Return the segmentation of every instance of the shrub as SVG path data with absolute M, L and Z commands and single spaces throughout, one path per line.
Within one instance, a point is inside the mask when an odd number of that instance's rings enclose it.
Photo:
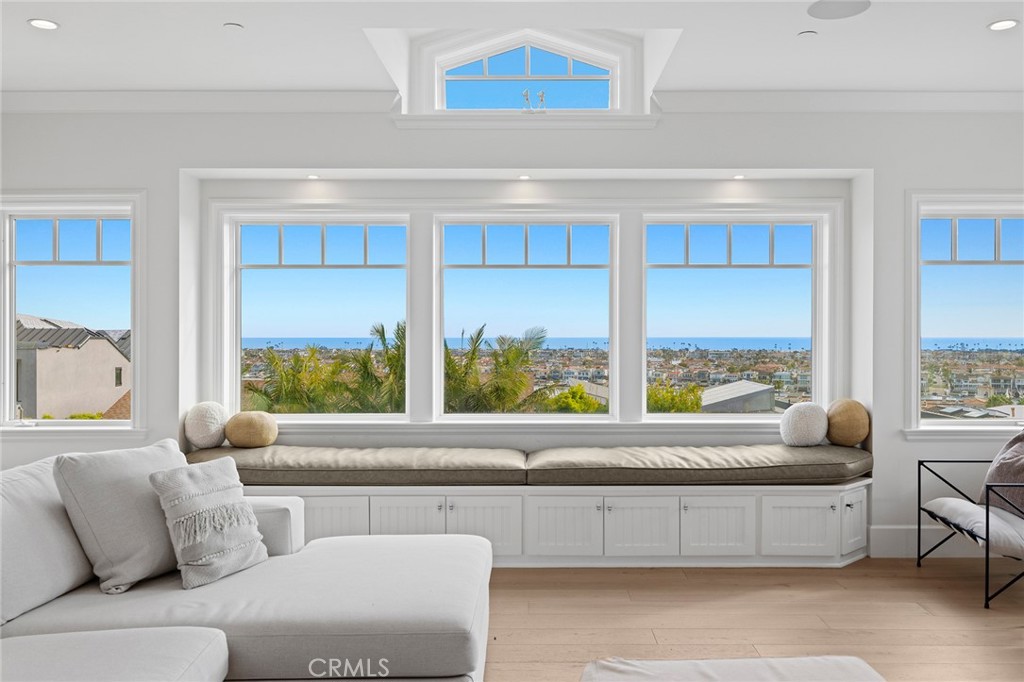
M 672 387 L 667 380 L 648 385 L 647 392 L 647 412 L 652 413 L 697 413 L 702 411 L 702 398 L 703 388 L 695 384 L 691 384 L 678 388 Z
M 606 411 L 600 401 L 586 393 L 581 384 L 575 384 L 568 389 L 550 398 L 546 402 L 547 409 L 552 412 L 567 413 L 593 413 Z
M 103 412 L 97 412 L 95 413 L 77 413 L 69 415 L 68 419 L 77 420 L 98 420 L 103 419 Z

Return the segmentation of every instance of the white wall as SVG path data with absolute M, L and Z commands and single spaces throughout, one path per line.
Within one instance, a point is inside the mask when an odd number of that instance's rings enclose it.
M 1020 113 L 666 114 L 654 130 L 527 131 L 473 130 L 399 130 L 384 114 L 94 114 L 11 114 L 3 116 L 2 190 L 145 189 L 147 193 L 147 252 L 141 265 L 148 274 L 147 326 L 137 332 L 148 353 L 146 401 L 147 433 L 123 437 L 108 435 L 82 439 L 23 432 L 2 434 L 2 466 L 8 467 L 68 449 L 104 449 L 178 435 L 181 411 L 199 396 L 196 356 L 197 258 L 200 208 L 198 182 L 182 169 L 327 168 L 563 168 L 851 169 L 853 292 L 851 299 L 851 393 L 873 407 L 875 468 L 872 547 L 875 554 L 912 554 L 910 529 L 915 519 L 915 462 L 918 457 L 946 458 L 991 455 L 1000 436 L 949 441 L 907 441 L 903 434 L 904 375 L 904 296 L 906 197 L 910 190 L 1021 190 L 1024 185 L 1024 133 Z

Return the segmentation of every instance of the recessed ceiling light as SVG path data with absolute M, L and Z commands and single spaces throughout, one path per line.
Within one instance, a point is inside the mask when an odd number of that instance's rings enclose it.
M 747 176 L 739 174 L 741 175 L 734 175 L 733 178 L 735 180 L 743 180 Z
M 39 18 L 28 19 L 28 23 L 35 28 L 46 30 L 55 30 L 59 28 L 59 24 L 56 22 L 51 20 Z
M 318 179 L 321 177 L 319 175 L 313 174 L 309 174 L 308 176 L 307 174 L 307 179 L 314 180 Z
M 800 37 L 813 37 L 818 35 L 818 32 L 814 30 L 806 30 L 798 33 L 797 36 Z
M 521 175 L 517 177 L 519 180 L 523 180 L 523 181 L 532 179 L 530 175 Z
M 226 22 L 221 25 L 225 28 L 234 29 L 243 29 L 245 28 L 243 24 L 236 22 Z
M 988 26 L 989 29 L 995 31 L 1004 31 L 1015 27 L 1020 23 L 1016 20 L 1010 19 L 1005 19 L 994 22 Z
M 860 14 L 868 10 L 871 5 L 870 0 L 817 0 L 806 10 L 811 17 L 826 20 L 832 20 L 849 18 Z

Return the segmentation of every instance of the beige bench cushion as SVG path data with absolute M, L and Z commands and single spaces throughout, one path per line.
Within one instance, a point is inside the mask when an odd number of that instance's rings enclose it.
M 839 483 L 867 474 L 872 468 L 871 452 L 855 448 L 838 446 L 792 447 L 773 443 L 772 445 L 684 447 L 676 446 L 598 448 L 553 448 L 530 453 L 528 457 L 528 483 L 532 485 L 612 485 L 653 484 L 675 485 L 696 484 L 817 484 Z
M 526 484 L 526 455 L 519 450 L 479 448 L 429 448 L 423 447 L 343 448 L 274 445 L 269 447 L 244 449 L 227 447 L 195 451 L 187 456 L 190 463 L 199 463 L 226 456 L 234 457 L 241 481 L 249 485 L 519 485 Z

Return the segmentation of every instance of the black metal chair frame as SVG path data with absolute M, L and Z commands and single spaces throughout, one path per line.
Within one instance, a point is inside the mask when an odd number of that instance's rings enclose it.
M 977 459 L 969 460 L 918 460 L 917 483 L 917 501 L 919 513 L 917 527 L 917 564 L 920 568 L 922 560 L 959 533 L 983 542 L 985 554 L 985 595 L 984 608 L 988 609 L 992 600 L 1024 577 L 1024 570 L 992 593 L 990 568 L 991 556 L 990 544 L 987 539 L 990 534 L 990 516 L 991 496 L 994 495 L 1016 510 L 1023 517 L 1024 511 L 996 488 L 1024 488 L 1024 483 L 989 483 L 984 485 L 985 537 L 980 537 L 967 529 L 949 525 L 948 521 L 938 517 L 923 507 L 922 498 L 922 472 L 926 470 L 955 492 L 962 498 L 972 503 L 981 505 L 929 465 L 934 464 L 959 464 L 980 463 L 991 464 L 991 460 Z M 922 512 L 937 522 L 952 530 L 947 536 L 922 553 Z M 1018 557 L 1008 557 L 1019 561 Z

